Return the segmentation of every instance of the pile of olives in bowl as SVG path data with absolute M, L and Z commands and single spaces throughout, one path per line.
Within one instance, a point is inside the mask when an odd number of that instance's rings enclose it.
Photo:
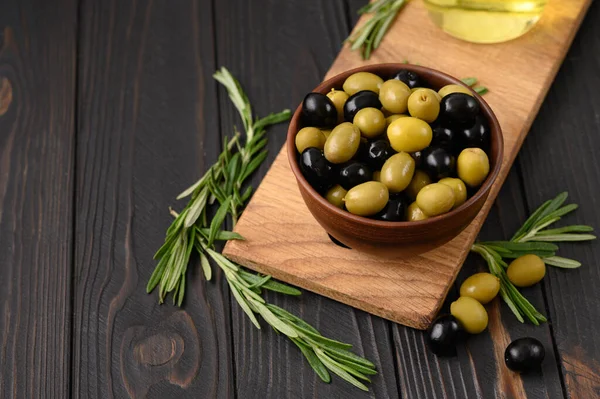
M 461 206 L 482 185 L 490 172 L 489 158 L 491 129 L 477 99 L 468 87 L 456 84 L 449 84 L 435 90 L 417 72 L 401 69 L 391 76 L 380 76 L 371 72 L 356 72 L 347 77 L 341 86 L 332 88 L 327 94 L 312 92 L 306 95 L 301 106 L 301 128 L 294 137 L 300 170 L 308 183 L 330 203 L 355 215 L 386 221 L 418 221 L 444 214 Z

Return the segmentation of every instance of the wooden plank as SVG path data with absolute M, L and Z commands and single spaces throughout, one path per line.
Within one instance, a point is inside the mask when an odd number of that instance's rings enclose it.
M 396 345 L 395 358 L 399 365 L 398 378 L 402 394 L 406 397 L 434 399 L 442 397 L 459 399 L 472 397 L 491 398 L 499 397 L 506 398 L 555 398 L 562 397 L 561 374 L 555 360 L 557 355 L 553 347 L 550 324 L 534 325 L 520 323 L 501 300 L 498 298 L 486 306 L 490 320 L 488 329 L 481 334 L 469 337 L 457 350 L 458 357 L 448 358 L 437 358 L 427 349 L 424 333 L 401 325 L 393 325 L 393 334 Z M 518 170 L 515 166 L 511 171 L 479 235 L 481 240 L 493 240 L 508 239 L 519 227 L 526 214 Z M 524 336 L 533 336 L 542 342 L 547 352 L 541 372 L 521 376 L 510 371 L 504 364 L 504 350 L 511 341 Z M 477 255 L 471 255 L 467 259 L 441 312 L 448 313 L 450 303 L 458 297 L 458 289 L 463 280 L 476 272 L 487 271 L 487 264 Z M 546 313 L 542 287 L 539 285 L 522 291 L 525 295 L 541 313 Z
M 529 210 L 534 209 L 542 202 L 562 191 L 568 191 L 570 195 L 569 202 L 579 203 L 580 209 L 568 216 L 562 224 L 588 224 L 600 229 L 598 186 L 600 179 L 600 157 L 597 152 L 600 147 L 599 120 L 600 94 L 597 89 L 600 85 L 600 78 L 597 73 L 600 68 L 600 27 L 597 22 L 600 17 L 600 3 L 594 2 L 531 131 L 520 155 L 522 167 L 523 184 Z M 570 398 L 591 398 L 600 396 L 600 337 L 597 332 L 600 326 L 600 303 L 597 288 L 600 277 L 600 244 L 597 240 L 591 243 L 561 243 L 559 255 L 579 260 L 584 265 L 576 270 L 562 270 L 550 267 L 544 280 L 544 288 L 552 328 L 564 375 L 567 393 Z
M 469 250 L 500 188 L 589 4 L 589 0 L 579 0 L 568 3 L 550 2 L 541 21 L 531 32 L 517 40 L 495 45 L 476 45 L 453 39 L 432 24 L 422 2 L 409 2 L 369 63 L 398 62 L 405 58 L 426 66 L 433 66 L 456 76 L 476 75 L 491 91 L 485 98 L 494 110 L 503 129 L 505 148 L 503 167 L 484 207 L 471 225 L 449 243 L 437 249 L 418 256 L 394 261 L 375 259 L 367 255 L 334 247 L 328 241 L 327 236 L 311 216 L 298 194 L 297 188 L 288 166 L 285 151 L 281 152 L 235 229 L 248 240 L 228 243 L 226 254 L 241 263 L 302 287 L 400 323 L 418 328 L 425 328 L 437 313 Z M 345 47 L 338 56 L 326 77 L 363 64 L 359 55 Z M 531 65 L 536 65 L 536 74 L 524 75 Z
M 158 304 L 157 294 L 147 295 L 144 289 L 156 263 L 151 257 L 163 241 L 165 232 L 171 221 L 167 206 L 182 207 L 173 199 L 210 164 L 214 162 L 219 151 L 218 118 L 215 84 L 211 76 L 215 69 L 211 3 L 195 1 L 175 2 L 163 0 L 146 2 L 82 1 L 80 60 L 76 203 L 76 266 L 73 365 L 74 396 L 83 397 L 232 397 L 234 393 L 228 294 L 223 291 L 222 276 L 216 272 L 215 281 L 207 285 L 196 265 L 192 265 L 184 308 L 171 306 L 171 298 L 163 305 Z
M 346 19 L 346 4 L 341 1 L 322 0 L 312 1 L 249 1 L 236 1 L 220 1 L 216 3 L 217 39 L 217 58 L 220 64 L 226 65 L 240 80 L 248 94 L 257 114 L 262 115 L 295 105 L 296 100 L 318 83 L 338 51 L 351 26 Z M 268 301 L 299 315 L 327 336 L 353 344 L 357 353 L 365 356 L 376 364 L 379 374 L 372 379 L 371 393 L 364 393 L 335 376 L 331 384 L 325 384 L 317 377 L 295 345 L 263 324 L 264 328 L 258 331 L 236 304 L 232 305 L 236 384 L 239 397 L 293 398 L 302 397 L 335 398 L 360 398 L 367 397 L 390 398 L 398 397 L 392 354 L 393 353 L 389 322 L 382 320 L 309 292 L 304 292 L 300 298 L 291 298 L 275 293 L 265 295 Z M 269 132 L 269 158 L 254 176 L 252 186 L 257 186 L 285 140 L 286 124 L 272 128 Z M 231 134 L 234 125 L 240 125 L 239 118 L 226 95 L 220 95 L 220 101 L 222 134 Z
M 0 2 L 0 282 L 0 397 L 7 398 L 27 397 L 64 398 L 69 396 L 70 388 L 71 293 L 73 164 L 74 142 L 76 31 L 77 3 L 71 0 L 53 2 L 30 0 L 9 0 Z

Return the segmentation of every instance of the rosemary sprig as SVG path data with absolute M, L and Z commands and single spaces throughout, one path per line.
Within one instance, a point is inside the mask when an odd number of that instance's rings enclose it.
M 377 0 L 362 7 L 358 12 L 361 15 L 369 13 L 374 15 L 350 36 L 346 39 L 351 45 L 351 50 L 361 49 L 361 54 L 364 60 L 370 59 L 371 52 L 378 48 L 383 38 L 399 12 L 408 0 Z
M 577 209 L 577 204 L 563 205 L 569 195 L 565 191 L 553 199 L 545 202 L 531 215 L 509 241 L 500 241 L 480 242 L 473 245 L 471 250 L 481 255 L 487 261 L 490 272 L 499 278 L 501 285 L 500 294 L 519 321 L 524 322 L 525 316 L 534 324 L 536 325 L 547 320 L 517 289 L 508 279 L 505 270 L 509 265 L 503 259 L 514 259 L 527 254 L 534 254 L 540 256 L 547 265 L 564 268 L 575 268 L 580 267 L 581 263 L 575 260 L 556 256 L 558 246 L 552 242 L 585 241 L 596 239 L 594 235 L 588 233 L 593 231 L 592 227 L 584 225 L 573 225 L 552 229 L 547 228 L 553 224 L 559 221 L 561 217 Z
M 181 213 L 170 211 L 175 219 L 167 231 L 165 242 L 155 255 L 158 263 L 148 283 L 147 289 L 149 293 L 159 285 L 159 299 L 162 303 L 168 293 L 172 291 L 174 303 L 181 306 L 185 294 L 186 272 L 192 251 L 197 252 L 206 279 L 210 281 L 212 274 L 209 258 L 222 270 L 229 285 L 233 296 L 255 326 L 260 329 L 257 314 L 276 331 L 282 333 L 298 346 L 311 366 L 323 381 L 330 382 L 330 371 L 363 390 L 369 390 L 361 380 L 369 382 L 367 375 L 376 374 L 374 365 L 369 361 L 350 352 L 351 345 L 327 338 L 307 323 L 279 307 L 267 303 L 262 296 L 263 289 L 290 295 L 300 295 L 300 290 L 274 280 L 270 276 L 252 273 L 228 259 L 216 250 L 214 243 L 219 240 L 239 240 L 244 238 L 235 232 L 220 230 L 229 215 L 235 225 L 240 211 L 251 194 L 251 187 L 242 192 L 243 183 L 266 158 L 265 146 L 267 142 L 265 130 L 268 126 L 289 119 L 291 114 L 289 110 L 260 119 L 253 120 L 250 102 L 237 81 L 224 67 L 213 76 L 224 85 L 243 122 L 245 133 L 245 145 L 241 141 L 241 134 L 237 131 L 231 139 L 224 141 L 223 150 L 215 164 L 211 166 L 201 179 L 181 194 L 178 199 L 190 197 L 189 202 Z M 206 212 L 213 203 L 218 206 L 214 216 L 209 219 Z

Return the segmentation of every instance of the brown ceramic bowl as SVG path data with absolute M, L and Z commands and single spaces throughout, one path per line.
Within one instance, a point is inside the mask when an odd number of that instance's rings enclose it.
M 464 204 L 448 213 L 421 221 L 411 222 L 387 222 L 354 215 L 332 205 L 309 184 L 302 174 L 298 164 L 298 158 L 295 146 L 295 136 L 302 127 L 301 116 L 301 105 L 297 108 L 292 118 L 287 135 L 287 152 L 291 168 L 296 179 L 302 196 L 309 210 L 321 226 L 335 238 L 355 250 L 386 257 L 393 257 L 415 255 L 435 248 L 451 240 L 470 224 L 482 207 L 499 172 L 503 157 L 503 139 L 501 129 L 496 117 L 489 106 L 478 94 L 474 95 L 480 103 L 482 111 L 489 123 L 491 130 L 490 173 L 478 191 L 467 200 Z M 425 67 L 406 64 L 379 64 L 365 66 L 344 72 L 320 84 L 312 91 L 325 94 L 333 88 L 340 89 L 346 78 L 356 72 L 363 71 L 372 72 L 386 79 L 400 69 L 406 69 L 418 73 L 435 91 L 448 84 L 463 84 L 460 80 L 438 71 Z

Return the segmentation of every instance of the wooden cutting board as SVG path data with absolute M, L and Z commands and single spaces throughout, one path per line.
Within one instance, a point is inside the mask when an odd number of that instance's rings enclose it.
M 504 132 L 505 154 L 502 170 L 485 206 L 470 226 L 452 241 L 437 249 L 415 257 L 399 260 L 381 259 L 333 244 L 325 232 L 312 217 L 301 198 L 289 166 L 286 151 L 282 149 L 234 229 L 245 237 L 247 241 L 230 241 L 224 249 L 225 255 L 247 267 L 393 321 L 420 329 L 426 329 L 440 308 L 506 177 L 520 147 L 561 64 L 591 0 L 550 0 L 539 23 L 525 36 L 506 43 L 490 45 L 472 44 L 448 36 L 431 22 L 421 1 L 412 0 L 402 11 L 376 52 L 366 62 L 346 46 L 342 49 L 325 78 L 367 63 L 402 62 L 406 60 L 443 71 L 457 77 L 475 76 L 491 91 L 484 97 L 496 114 Z M 363 16 L 357 26 L 366 22 Z

